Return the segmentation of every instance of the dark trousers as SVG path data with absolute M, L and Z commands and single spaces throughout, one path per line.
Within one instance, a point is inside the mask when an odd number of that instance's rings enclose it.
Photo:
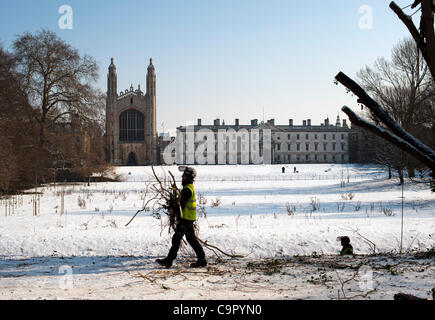
M 168 254 L 167 258 L 171 260 L 175 260 L 183 237 L 185 235 L 187 241 L 194 250 L 199 261 L 205 261 L 205 254 L 203 249 L 201 245 L 195 235 L 193 223 L 195 222 L 182 219 L 180 219 L 177 224 L 175 232 L 172 239 L 172 246 Z

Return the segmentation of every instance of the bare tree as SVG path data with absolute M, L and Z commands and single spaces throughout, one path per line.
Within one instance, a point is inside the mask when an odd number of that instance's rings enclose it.
M 400 126 L 429 145 L 434 146 L 431 127 L 435 120 L 434 110 L 435 92 L 435 84 L 432 80 L 430 72 L 418 48 L 412 39 L 406 39 L 393 48 L 391 61 L 381 58 L 377 59 L 373 67 L 366 67 L 357 74 L 362 86 L 383 108 Z M 402 169 L 406 167 L 410 177 L 414 177 L 414 168 L 419 164 L 413 157 L 396 148 L 381 143 L 377 153 L 377 160 L 384 164 L 397 170 L 402 183 L 403 179 Z M 382 125 L 376 115 L 370 113 L 369 117 L 378 125 Z
M 7 52 L 0 48 L 0 147 L 2 151 L 0 155 L 0 192 L 26 188 L 44 181 L 55 179 L 59 169 L 65 169 L 77 179 L 83 180 L 96 171 L 107 171 L 104 152 L 104 123 L 102 123 L 105 97 L 94 85 L 98 74 L 98 69 L 95 60 L 87 55 L 81 56 L 78 51 L 63 41 L 53 32 L 43 30 L 34 34 L 26 33 L 18 37 L 14 43 L 12 53 Z
M 34 178 L 33 172 L 39 170 L 40 162 L 33 149 L 35 142 L 35 127 L 31 120 L 33 117 L 33 110 L 27 102 L 27 98 L 21 87 L 21 78 L 16 69 L 17 67 L 16 62 L 11 54 L 0 48 L 0 151 L 0 192 L 13 192 L 19 184 L 24 185 L 28 185 L 30 180 Z
M 435 151 L 430 147 L 404 129 L 374 100 L 354 81 L 343 73 L 341 72 L 334 78 L 358 97 L 358 102 L 364 105 L 385 125 L 388 130 L 380 127 L 363 119 L 346 106 L 341 109 L 349 116 L 352 123 L 365 129 L 390 142 L 402 150 L 415 157 L 431 170 L 431 188 L 435 192 Z M 434 22 L 434 11 L 433 0 L 417 0 L 410 6 L 415 7 L 421 4 L 422 15 L 420 22 L 420 33 L 412 22 L 412 17 L 403 13 L 402 9 L 392 2 L 389 7 L 397 14 L 407 27 L 415 41 L 425 60 L 432 75 L 432 82 L 435 78 L 435 45 Z M 434 132 L 434 124 L 432 123 L 432 132 Z
M 41 147 L 47 147 L 46 132 L 54 127 L 56 123 L 71 120 L 72 114 L 77 115 L 82 119 L 93 119 L 104 106 L 104 99 L 100 91 L 93 87 L 98 75 L 98 68 L 94 59 L 87 55 L 81 56 L 78 51 L 62 40 L 54 33 L 45 29 L 35 34 L 25 33 L 14 42 L 14 52 L 20 71 L 23 75 L 23 86 L 31 105 L 39 112 L 36 119 L 39 125 L 39 143 Z
M 54 169 L 55 176 L 58 169 L 67 167 L 83 178 L 83 174 L 88 177 L 95 168 L 95 155 L 100 153 L 99 149 L 91 140 L 89 132 L 93 131 L 93 138 L 98 138 L 95 134 L 94 126 L 102 116 L 105 98 L 101 91 L 94 86 L 98 76 L 98 68 L 94 59 L 87 55 L 81 56 L 78 51 L 58 37 L 55 33 L 44 29 L 34 34 L 25 33 L 17 38 L 13 45 L 14 57 L 17 63 L 17 69 L 21 76 L 21 85 L 29 103 L 33 108 L 32 122 L 36 122 L 38 129 L 37 137 L 38 141 L 37 148 L 44 162 L 41 167 L 46 169 Z M 102 165 L 106 159 L 98 157 L 98 165 Z M 45 172 L 45 176 L 54 176 Z M 105 145 L 101 142 L 101 148 Z

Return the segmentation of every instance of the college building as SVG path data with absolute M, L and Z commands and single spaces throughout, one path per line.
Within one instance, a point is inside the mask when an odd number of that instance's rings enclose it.
M 238 118 L 231 125 L 216 118 L 213 124 L 202 124 L 202 120 L 198 118 L 195 125 L 178 127 L 176 137 L 172 137 L 162 134 L 158 138 L 156 127 L 156 72 L 151 58 L 146 73 L 146 93 L 142 92 L 140 85 L 135 89 L 132 84 L 129 89 L 117 92 L 117 70 L 112 57 L 108 70 L 106 110 L 106 154 L 108 162 L 117 165 L 198 164 L 286 164 L 309 163 L 361 163 L 372 162 L 375 157 L 374 145 L 377 140 L 358 127 L 351 127 L 338 116 L 334 124 L 328 118 L 318 125 L 312 124 L 311 119 L 303 120 L 301 124 L 295 124 L 291 118 L 287 124 L 277 124 L 274 119 L 259 122 L 258 119 L 253 119 L 250 124 L 241 124 Z
M 168 148 L 167 153 L 171 152 L 173 158 L 168 154 L 167 159 L 173 159 L 173 163 L 180 164 L 258 164 L 262 163 L 281 164 L 312 163 L 350 163 L 350 152 L 349 139 L 352 130 L 345 120 L 341 121 L 338 115 L 335 123 L 330 123 L 328 118 L 318 125 L 313 125 L 310 119 L 305 120 L 300 124 L 295 124 L 291 118 L 286 125 L 276 124 L 274 119 L 259 123 L 257 119 L 251 120 L 251 124 L 241 124 L 237 118 L 233 124 L 227 124 L 219 119 L 214 120 L 213 125 L 204 125 L 199 118 L 196 125 L 178 127 L 173 149 Z

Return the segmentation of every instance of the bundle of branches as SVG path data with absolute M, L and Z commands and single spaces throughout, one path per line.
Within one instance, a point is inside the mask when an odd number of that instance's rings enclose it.
M 152 215 L 158 219 L 162 219 L 162 215 L 167 215 L 169 219 L 169 232 L 175 230 L 177 218 L 181 216 L 181 209 L 179 201 L 179 197 L 180 193 L 177 187 L 174 175 L 169 171 L 170 178 L 169 179 L 164 171 L 164 178 L 159 178 L 156 173 L 153 166 L 152 167 L 153 176 L 157 183 L 150 184 L 146 186 L 142 209 L 138 210 L 128 223 L 126 225 L 127 227 L 139 213 L 145 211 L 149 211 L 149 204 L 152 203 Z M 150 192 L 151 194 L 150 198 L 146 200 Z
M 163 214 L 168 216 L 169 233 L 175 231 L 177 219 L 181 216 L 180 197 L 180 191 L 178 188 L 173 174 L 168 170 L 169 178 L 165 172 L 162 178 L 159 178 L 156 173 L 153 166 L 152 167 L 153 176 L 156 182 L 148 185 L 145 190 L 144 201 L 142 209 L 138 210 L 126 225 L 127 227 L 140 212 L 148 211 L 151 210 L 149 206 L 151 202 L 152 216 L 158 219 L 162 219 Z M 227 253 L 215 246 L 208 243 L 207 240 L 201 240 L 198 236 L 199 231 L 197 223 L 194 224 L 195 233 L 200 243 L 213 252 L 220 258 L 218 252 L 228 257 L 235 258 L 242 258 L 246 256 Z M 206 202 L 200 199 L 200 211 L 206 216 L 204 207 Z M 147 201 L 150 192 L 151 195 Z

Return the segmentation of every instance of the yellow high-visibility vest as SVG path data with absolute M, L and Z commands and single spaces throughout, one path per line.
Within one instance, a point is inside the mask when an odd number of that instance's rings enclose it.
M 193 184 L 189 184 L 183 187 L 191 190 L 191 196 L 188 201 L 185 207 L 182 211 L 182 218 L 187 220 L 194 221 L 196 220 L 196 199 L 195 192 Z

